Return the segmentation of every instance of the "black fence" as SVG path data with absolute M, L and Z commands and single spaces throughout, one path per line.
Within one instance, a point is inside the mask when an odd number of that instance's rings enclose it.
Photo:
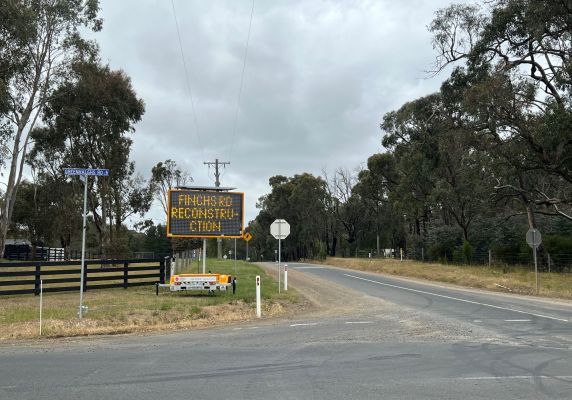
M 9 260 L 28 261 L 63 261 L 65 257 L 65 253 L 63 248 L 37 247 L 35 249 L 31 246 L 23 244 L 24 245 L 6 245 L 4 257 Z
M 54 292 L 79 291 L 81 280 L 81 262 L 73 261 L 65 261 L 47 262 L 38 261 L 34 262 L 18 262 L 0 263 L 0 295 L 40 294 L 40 282 L 43 292 Z M 157 259 L 102 260 L 86 260 L 84 271 L 84 291 L 99 289 L 118 288 L 124 288 L 162 283 L 169 279 L 170 269 L 170 258 Z

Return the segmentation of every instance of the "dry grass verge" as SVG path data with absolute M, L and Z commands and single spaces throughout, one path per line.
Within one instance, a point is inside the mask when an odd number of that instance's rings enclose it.
M 390 259 L 371 259 L 335 258 L 329 258 L 322 263 L 330 265 L 364 271 L 375 272 L 447 283 L 474 288 L 479 288 L 506 293 L 510 292 L 519 294 L 530 295 L 535 295 L 535 273 L 530 268 L 518 267 L 459 266 L 394 260 Z M 539 278 L 539 296 L 566 299 L 572 299 L 572 275 L 552 273 L 540 273 Z
M 43 312 L 42 337 L 53 337 L 134 333 L 203 327 L 228 324 L 234 322 L 255 319 L 255 298 L 254 275 L 262 275 L 263 317 L 272 317 L 286 312 L 290 306 L 298 302 L 298 297 L 294 290 L 278 295 L 276 283 L 256 265 L 237 262 L 237 293 L 233 297 L 232 292 L 212 294 L 189 292 L 173 293 L 162 290 L 157 298 L 154 286 L 123 289 L 114 289 L 87 291 L 84 295 L 84 303 L 89 309 L 84 319 L 78 321 L 77 312 L 79 301 L 79 292 L 45 294 L 43 300 Z M 39 297 L 30 295 L 0 297 L 0 340 L 39 338 Z M 214 272 L 234 274 L 234 264 L 229 261 L 209 260 L 208 268 Z

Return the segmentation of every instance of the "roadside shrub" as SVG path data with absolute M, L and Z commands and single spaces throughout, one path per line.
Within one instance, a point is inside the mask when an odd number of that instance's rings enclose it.
M 465 239 L 462 246 L 462 252 L 463 260 L 465 263 L 470 265 L 472 263 L 473 253 L 473 249 L 469 242 Z

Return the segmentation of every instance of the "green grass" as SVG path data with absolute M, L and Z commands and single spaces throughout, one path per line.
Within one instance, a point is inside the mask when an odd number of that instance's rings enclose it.
M 84 292 L 84 303 L 89 309 L 81 323 L 77 318 L 77 311 L 79 303 L 79 292 L 51 293 L 45 294 L 43 298 L 43 336 L 68 336 L 138 332 L 212 325 L 253 318 L 255 314 L 255 277 L 260 274 L 263 303 L 267 315 L 277 311 L 273 305 L 297 302 L 298 294 L 292 290 L 278 294 L 277 283 L 256 265 L 237 260 L 236 268 L 237 284 L 236 294 L 232 295 L 232 290 L 212 294 L 201 292 L 171 292 L 167 289 L 161 289 L 159 296 L 155 296 L 155 286 L 98 290 Z M 39 296 L 28 295 L 0 296 L 0 339 L 37 337 L 39 329 Z M 214 273 L 235 275 L 234 261 L 208 259 L 206 268 Z M 196 267 L 183 272 L 191 273 L 196 272 Z
M 214 260 L 208 259 L 206 270 L 211 272 L 235 276 L 237 277 L 237 285 L 236 296 L 247 302 L 255 302 L 255 276 L 261 275 L 261 297 L 264 299 L 280 299 L 293 301 L 297 298 L 293 291 L 284 292 L 278 293 L 278 283 L 273 279 L 276 277 L 270 277 L 258 267 L 252 264 L 237 260 L 235 274 L 234 260 Z M 184 273 L 197 273 L 196 263 L 194 266 L 182 271 Z M 217 297 L 221 299 L 232 297 L 232 289 L 225 295 Z

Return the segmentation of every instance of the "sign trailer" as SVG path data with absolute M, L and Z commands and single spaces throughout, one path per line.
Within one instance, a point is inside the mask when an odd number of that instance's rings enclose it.
M 180 188 L 169 190 L 168 197 L 167 236 L 177 238 L 203 238 L 203 269 L 202 274 L 192 275 L 183 274 L 172 276 L 169 286 L 172 291 L 181 290 L 225 290 L 230 283 L 230 276 L 220 275 L 223 280 L 218 280 L 218 274 L 209 274 L 217 277 L 217 279 L 207 279 L 206 270 L 206 238 L 235 238 L 235 276 L 236 274 L 236 238 L 243 238 L 244 219 L 243 215 L 244 203 L 244 194 L 239 192 L 229 192 L 230 188 Z

